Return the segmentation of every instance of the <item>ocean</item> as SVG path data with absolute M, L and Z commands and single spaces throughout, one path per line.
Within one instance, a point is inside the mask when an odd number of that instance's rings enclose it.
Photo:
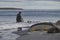
M 55 22 L 59 20 L 60 20 L 60 12 L 58 11 L 24 11 L 26 12 L 22 12 L 22 15 L 25 21 L 31 21 L 34 22 L 32 21 L 36 22 L 34 21 L 41 22 Z
M 59 20 L 60 20 L 60 12 L 58 11 L 22 11 L 22 13 L 21 14 L 24 21 L 25 22 L 30 21 L 34 22 L 32 21 L 36 22 L 34 21 L 45 22 L 55 22 Z M 0 11 L 0 22 L 16 22 L 16 15 L 19 13 L 16 11 Z
M 26 25 L 27 24 L 27 21 L 33 22 L 31 24 L 33 24 L 33 23 L 38 23 L 38 22 L 54 22 L 54 23 L 57 22 L 58 20 L 60 20 L 60 11 L 21 11 L 21 15 L 24 21 L 24 23 L 19 23 L 23 25 L 23 24 Z M 16 23 L 16 16 L 19 13 L 18 11 L 0 11 L 0 29 L 2 29 L 2 28 L 10 28 L 10 24 L 11 26 L 16 27 L 17 25 L 18 27 L 21 26 L 21 25 L 18 24 L 18 23 Z M 19 25 L 19 26 L 18 25 Z M 5 27 L 6 26 L 6 27 Z

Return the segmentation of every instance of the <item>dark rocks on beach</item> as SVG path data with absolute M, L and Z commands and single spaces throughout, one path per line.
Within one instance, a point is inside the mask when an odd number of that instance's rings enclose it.
M 31 23 L 31 21 L 27 21 L 27 23 Z
M 20 27 L 18 27 L 17 31 L 22 31 L 22 28 Z

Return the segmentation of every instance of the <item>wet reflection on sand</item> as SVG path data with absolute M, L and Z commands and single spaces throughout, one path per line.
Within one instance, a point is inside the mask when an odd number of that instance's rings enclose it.
M 8 30 L 0 30 L 0 40 L 16 40 L 17 37 L 20 37 L 16 34 L 13 34 L 12 32 L 17 30 L 15 29 L 10 29 Z

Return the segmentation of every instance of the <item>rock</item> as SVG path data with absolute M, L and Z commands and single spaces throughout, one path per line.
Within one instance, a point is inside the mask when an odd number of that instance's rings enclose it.
M 31 23 L 31 21 L 27 21 L 27 23 Z
M 17 31 L 22 31 L 22 28 L 20 27 L 18 27 Z

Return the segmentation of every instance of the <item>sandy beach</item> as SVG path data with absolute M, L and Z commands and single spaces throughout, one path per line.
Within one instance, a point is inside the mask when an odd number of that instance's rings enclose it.
M 60 40 L 60 33 L 58 33 L 48 34 L 47 32 L 43 31 L 39 31 L 29 32 L 25 30 L 23 31 L 19 31 L 18 33 L 17 29 L 7 29 L 9 30 L 5 29 L 7 30 L 0 30 L 0 40 Z
M 27 35 L 20 37 L 16 38 L 16 40 L 60 40 L 60 33 L 52 34 L 48 34 L 45 32 L 38 32 L 40 31 L 36 32 L 29 33 L 29 35 Z

